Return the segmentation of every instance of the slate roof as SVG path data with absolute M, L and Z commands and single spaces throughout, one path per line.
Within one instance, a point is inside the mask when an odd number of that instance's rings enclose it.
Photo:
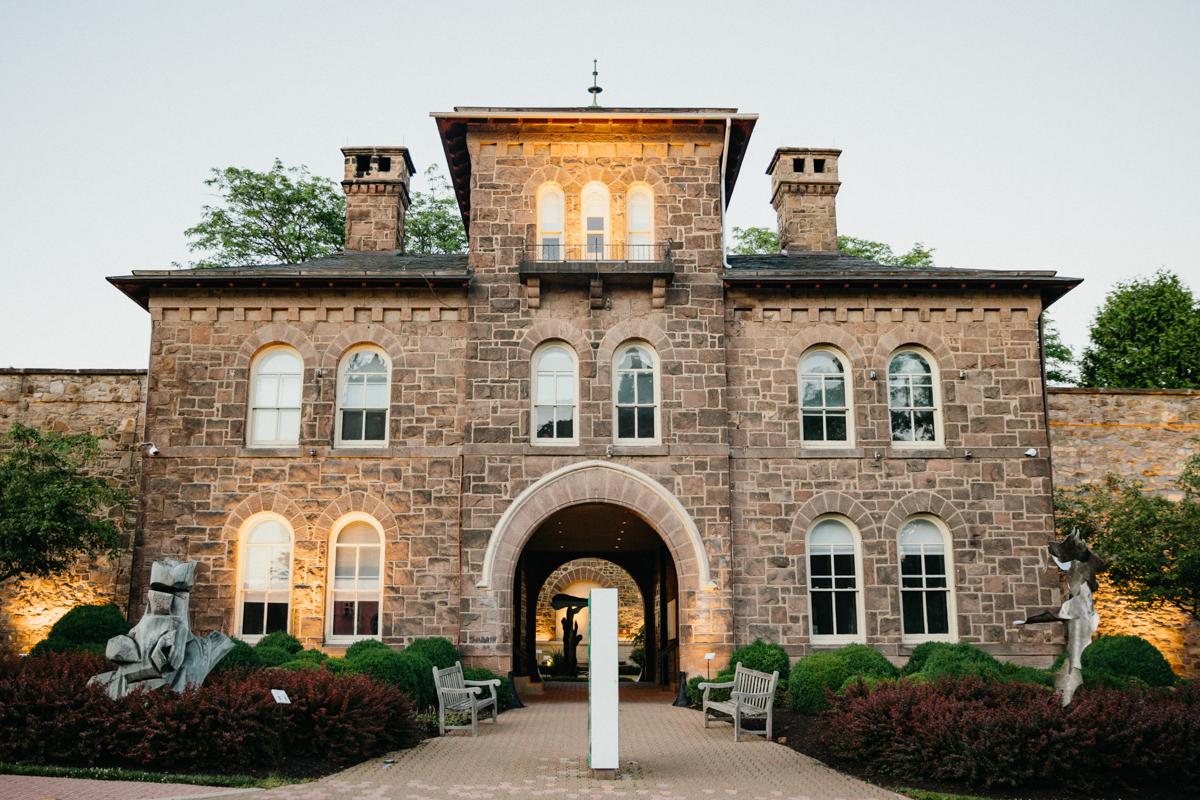
M 882 264 L 863 257 L 846 255 L 838 252 L 804 252 L 784 254 L 729 255 L 727 259 L 732 270 L 805 275 L 887 276 L 956 277 L 977 277 L 993 275 L 1055 276 L 1054 271 L 1020 272 L 944 268 L 930 268 L 915 266 L 895 266 Z

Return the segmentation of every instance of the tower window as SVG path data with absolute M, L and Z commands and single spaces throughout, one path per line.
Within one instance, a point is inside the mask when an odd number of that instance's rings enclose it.
M 824 173 L 825 169 L 826 159 L 819 159 L 813 158 L 813 171 L 816 173 Z
M 356 163 L 356 172 L 360 175 L 368 173 L 370 170 L 371 156 L 363 154 L 355 155 Z
M 382 172 L 389 172 L 391 169 L 391 157 L 381 156 L 378 160 L 378 169 Z
M 794 158 L 793 161 L 793 171 L 799 173 L 803 173 L 805 170 L 805 158 Z

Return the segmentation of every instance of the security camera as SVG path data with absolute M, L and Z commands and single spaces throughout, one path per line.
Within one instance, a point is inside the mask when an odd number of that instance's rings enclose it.
M 142 446 L 147 447 L 147 454 L 150 456 L 156 456 L 160 454 L 159 449 L 151 442 L 144 442 L 139 445 Z
M 1027 457 L 1035 457 L 1039 454 L 1036 448 L 1030 448 L 1023 453 Z

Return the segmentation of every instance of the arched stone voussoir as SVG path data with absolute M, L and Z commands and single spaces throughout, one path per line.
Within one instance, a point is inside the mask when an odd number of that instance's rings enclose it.
M 301 356 L 305 369 L 317 367 L 317 352 L 305 334 L 295 327 L 285 323 L 271 323 L 259 328 L 244 340 L 238 352 L 237 365 L 238 369 L 247 369 L 256 353 L 264 347 L 274 344 L 285 344 L 294 348 Z
M 345 329 L 326 346 L 321 357 L 321 367 L 328 369 L 336 368 L 341 358 L 349 348 L 363 344 L 374 344 L 383 349 L 391 361 L 392 368 L 397 369 L 403 365 L 404 353 L 399 339 L 381 323 L 361 323 Z
M 364 514 L 376 520 L 385 533 L 396 533 L 400 530 L 398 523 L 389 507 L 380 499 L 365 492 L 357 491 L 344 494 L 329 503 L 313 525 L 314 533 L 325 538 L 329 537 L 336 522 L 347 514 L 356 513 Z
M 874 368 L 886 375 L 888 357 L 897 349 L 907 346 L 918 346 L 930 352 L 937 360 L 939 368 L 944 372 L 956 369 L 954 355 L 939 335 L 929 328 L 918 324 L 907 324 L 896 326 L 880 337 L 873 354 Z
M 581 365 L 592 361 L 592 350 L 586 338 L 580 330 L 563 319 L 547 319 L 538 322 L 527 329 L 519 345 L 522 357 L 528 360 L 539 345 L 547 341 L 556 340 L 565 341 L 573 347 Z
M 783 369 L 794 372 L 798 366 L 800 356 L 809 349 L 821 345 L 827 345 L 842 351 L 850 361 L 853 368 L 862 369 L 867 367 L 867 358 L 854 336 L 841 327 L 825 324 L 821 324 L 801 331 L 793 338 L 786 349 L 783 361 Z
M 596 360 L 599 365 L 611 365 L 616 349 L 626 342 L 633 340 L 645 341 L 653 347 L 663 364 L 674 361 L 676 357 L 672 343 L 660 327 L 646 319 L 628 319 L 616 325 L 607 332 L 596 352 Z
M 882 529 L 886 535 L 898 535 L 901 526 L 907 518 L 917 514 L 929 514 L 942 520 L 950 530 L 953 539 L 960 542 L 968 539 L 967 525 L 961 514 L 951 501 L 933 492 L 923 490 L 913 492 L 896 502 L 889 511 L 882 524 Z
M 801 540 L 805 539 L 809 527 L 815 519 L 825 514 L 837 514 L 847 517 L 857 526 L 864 540 L 875 538 L 875 525 L 867 508 L 850 495 L 835 491 L 827 491 L 816 495 L 801 506 L 794 516 L 792 528 L 792 537 Z
M 310 528 L 307 517 L 293 500 L 280 493 L 271 491 L 262 491 L 247 497 L 231 510 L 222 528 L 221 539 L 234 544 L 242 527 L 254 515 L 266 512 L 277 514 L 285 519 L 292 528 L 295 541 L 299 541 L 309 538 Z

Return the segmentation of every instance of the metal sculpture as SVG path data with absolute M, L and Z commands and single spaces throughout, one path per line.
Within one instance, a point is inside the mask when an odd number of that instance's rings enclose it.
M 1074 693 L 1082 683 L 1081 654 L 1090 643 L 1099 625 L 1099 615 L 1095 607 L 1094 594 L 1098 589 L 1097 577 L 1109 564 L 1097 554 L 1080 537 L 1077 529 L 1065 539 L 1048 544 L 1051 561 L 1065 573 L 1069 595 L 1057 612 L 1045 611 L 1027 619 L 1013 622 L 1018 626 L 1043 623 L 1067 622 L 1067 659 L 1054 677 L 1054 685 L 1065 707 L 1071 702 Z
M 576 648 L 583 638 L 579 631 L 579 627 L 574 617 L 578 611 L 588 606 L 588 599 L 559 593 L 552 598 L 551 604 L 554 609 L 565 609 L 566 613 L 562 621 L 563 633 L 563 668 L 566 674 L 571 675 L 577 674 L 577 659 Z
M 116 670 L 94 676 L 89 682 L 103 685 L 112 698 L 120 698 L 136 688 L 168 688 L 181 693 L 186 686 L 202 684 L 210 669 L 235 646 L 230 638 L 216 631 L 201 639 L 191 632 L 188 612 L 189 592 L 194 584 L 196 562 L 182 562 L 172 558 L 152 563 L 146 612 L 129 634 L 112 637 L 107 643 L 106 657 L 119 665 Z

